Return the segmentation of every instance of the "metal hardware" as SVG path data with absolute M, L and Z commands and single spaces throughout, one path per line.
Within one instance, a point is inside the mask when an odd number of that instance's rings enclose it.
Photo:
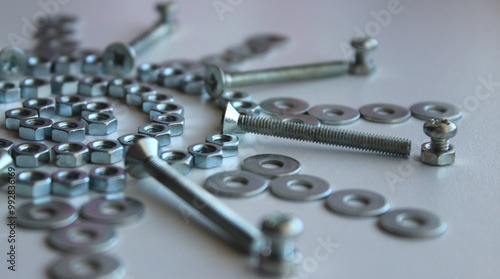
M 381 216 L 378 223 L 381 228 L 391 233 L 398 235 L 409 237 L 435 237 L 441 235 L 446 231 L 447 225 L 440 217 L 429 211 L 419 209 L 407 208 L 402 208 L 389 211 Z
M 410 110 L 404 107 L 396 105 L 383 103 L 377 103 L 363 106 L 359 110 L 361 117 L 368 121 L 387 124 L 392 124 L 401 123 L 406 121 L 410 119 L 411 114 Z
M 389 210 L 390 206 L 389 202 L 381 195 L 375 192 L 359 189 L 348 189 L 334 192 L 326 199 L 326 205 L 332 210 L 338 213 L 351 216 L 367 217 L 380 215 L 383 214 Z
M 449 165 L 455 162 L 455 151 L 454 146 L 449 144 L 449 139 L 453 137 L 457 134 L 457 125 L 446 119 L 431 119 L 424 123 L 424 133 L 430 137 L 432 141 L 424 143 L 421 147 L 421 161 L 427 164 L 437 166 L 442 166 Z
M 51 267 L 50 274 L 56 279 L 103 279 L 108 278 L 119 279 L 123 279 L 125 275 L 125 270 L 122 264 L 115 258 L 105 254 L 90 254 L 86 255 L 65 255 Z M 82 266 L 96 267 L 91 269 L 83 275 L 81 269 Z
M 295 174 L 296 175 L 285 176 L 276 178 L 270 182 L 270 189 L 273 194 L 278 197 L 289 200 L 302 201 L 318 200 L 327 197 L 332 191 L 332 189 L 328 182 L 318 177 L 312 176 L 311 175 Z
M 204 185 L 207 190 L 213 194 L 218 196 L 233 197 L 250 197 L 261 193 L 267 189 L 268 184 L 265 178 L 259 175 L 246 171 L 234 170 L 236 171 L 226 171 L 218 173 L 207 178 Z
M 17 222 L 20 226 L 37 229 L 53 229 L 67 226 L 72 223 L 78 218 L 78 214 L 75 208 L 66 202 L 58 201 L 49 201 L 47 202 L 32 202 L 24 204 L 16 209 Z
M 82 206 L 81 213 L 82 217 L 92 222 L 107 224 L 121 224 L 133 222 L 138 220 L 144 215 L 145 208 L 144 204 L 138 200 L 130 197 L 120 198 L 111 198 L 99 197 L 92 200 Z
M 282 176 L 290 175 L 298 173 L 301 169 L 301 163 L 295 159 L 288 156 L 276 154 L 259 154 L 247 158 L 242 162 L 241 167 L 242 169 L 265 177 L 271 179 Z
M 53 247 L 65 252 L 76 253 L 91 253 L 102 252 L 110 249 L 118 243 L 118 240 L 114 229 L 107 225 L 88 222 L 76 222 L 66 227 L 51 231 L 48 238 L 49 242 Z
M 360 119 L 360 113 L 355 109 L 349 107 L 338 105 L 318 105 L 310 108 L 307 114 L 319 120 L 321 123 L 329 125 L 345 125 L 353 123 Z
M 461 118 L 463 114 L 461 110 L 457 106 L 448 103 L 431 101 L 422 102 L 412 105 L 410 109 L 413 115 L 417 118 L 425 120 L 436 119 L 447 119 L 453 121 Z

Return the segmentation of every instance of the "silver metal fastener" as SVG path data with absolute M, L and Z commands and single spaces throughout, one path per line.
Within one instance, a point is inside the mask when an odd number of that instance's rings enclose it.
M 430 137 L 432 141 L 424 143 L 421 147 L 421 160 L 422 162 L 430 165 L 439 166 L 449 165 L 455 162 L 455 151 L 454 146 L 449 144 L 449 139 L 453 137 L 457 134 L 457 128 L 456 124 L 446 119 L 431 119 L 424 123 L 424 133 Z

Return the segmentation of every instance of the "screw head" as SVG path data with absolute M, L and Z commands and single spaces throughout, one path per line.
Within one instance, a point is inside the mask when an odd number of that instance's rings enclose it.
M 235 132 L 238 128 L 238 120 L 240 115 L 236 109 L 229 103 L 228 102 L 221 118 L 220 133 L 221 134 L 234 134 Z
M 225 74 L 223 70 L 219 66 L 215 65 L 208 65 L 205 72 L 205 87 L 208 94 L 214 99 L 218 98 L 224 91 L 227 83 Z
M 351 46 L 357 51 L 371 51 L 377 48 L 378 46 L 378 42 L 376 39 L 368 37 L 359 37 L 351 40 Z
M 127 45 L 123 43 L 112 43 L 106 47 L 102 56 L 102 60 L 104 71 L 108 74 L 123 76 L 130 72 L 134 68 L 135 60 L 136 55 L 134 49 Z
M 17 77 L 24 73 L 26 62 L 26 56 L 24 51 L 18 48 L 12 47 L 4 47 L 0 52 L 0 78 L 5 79 L 12 79 Z
M 302 221 L 299 219 L 290 215 L 281 213 L 277 213 L 267 217 L 263 222 L 261 227 L 264 234 L 272 238 L 292 238 L 300 234 L 303 230 L 304 225 Z
M 457 128 L 456 124 L 447 119 L 432 119 L 425 122 L 423 127 L 425 134 L 432 138 L 437 139 L 448 139 L 454 137 L 457 133 Z
M 145 162 L 150 157 L 158 156 L 160 148 L 159 144 L 157 140 L 153 138 L 148 137 L 137 140 L 128 150 L 126 154 L 125 161 L 126 169 L 129 174 L 136 178 L 144 178 L 149 176 Z

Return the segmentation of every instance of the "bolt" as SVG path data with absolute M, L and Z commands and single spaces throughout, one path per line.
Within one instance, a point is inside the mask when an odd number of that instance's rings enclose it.
M 110 74 L 123 76 L 130 72 L 134 67 L 136 55 L 143 51 L 148 47 L 171 32 L 174 29 L 175 21 L 172 16 L 178 11 L 177 5 L 172 2 L 165 2 L 156 5 L 156 9 L 160 15 L 160 20 L 151 28 L 140 35 L 129 43 L 128 45 L 120 42 L 113 43 L 107 46 L 102 57 L 104 69 L 106 73 Z
M 253 254 L 261 252 L 265 244 L 265 239 L 262 233 L 257 229 L 239 216 L 213 196 L 194 183 L 188 180 L 180 173 L 172 167 L 165 161 L 158 157 L 159 147 L 158 141 L 153 138 L 145 138 L 137 140 L 129 149 L 126 156 L 126 167 L 129 174 L 136 178 L 143 178 L 150 175 L 169 189 L 218 226 L 231 237 L 240 248 L 245 252 Z
M 26 65 L 26 55 L 24 51 L 18 48 L 12 47 L 4 47 L 0 52 L 0 79 L 13 79 L 20 76 L 20 75 L 24 74 L 24 70 Z
M 449 144 L 449 139 L 453 137 L 457 134 L 457 125 L 446 119 L 432 119 L 425 122 L 423 127 L 425 134 L 431 137 L 431 141 L 423 144 L 421 150 L 421 161 L 427 164 L 438 166 L 451 165 L 455 160 L 455 151 L 454 146 Z
M 284 122 L 268 118 L 240 115 L 232 105 L 228 103 L 221 119 L 221 134 L 233 134 L 237 131 L 246 132 L 284 138 L 344 147 L 376 152 L 403 157 L 409 157 L 411 150 L 411 141 L 407 139 L 403 139 L 379 135 L 370 134 L 347 130 L 312 126 L 291 122 Z
M 372 38 L 366 37 L 361 38 L 355 38 L 351 41 L 351 45 L 355 51 L 355 59 L 351 62 L 350 66 L 349 73 L 355 75 L 367 75 L 371 74 L 376 70 L 376 66 L 372 60 L 368 58 L 368 53 L 376 49 L 378 45 L 378 41 Z

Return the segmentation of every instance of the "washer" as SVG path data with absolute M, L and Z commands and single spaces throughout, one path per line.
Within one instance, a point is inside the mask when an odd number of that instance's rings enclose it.
M 205 188 L 214 195 L 232 197 L 248 197 L 256 195 L 266 190 L 268 184 L 265 178 L 259 175 L 246 171 L 234 170 L 236 171 L 227 171 L 218 173 L 209 177 L 205 182 Z M 237 185 L 232 186 L 233 183 Z
M 111 256 L 102 254 L 91 254 L 89 255 L 66 255 L 52 266 L 50 270 L 51 275 L 56 279 L 122 279 L 125 275 L 125 270 L 122 264 L 115 258 Z M 79 269 L 89 267 L 83 272 Z
M 371 191 L 359 189 L 349 189 L 334 192 L 326 199 L 326 205 L 335 212 L 347 215 L 365 217 L 381 215 L 389 210 L 390 206 L 389 202 L 381 195 Z M 360 205 L 352 205 L 351 201 L 357 201 Z
M 273 180 L 270 185 L 271 192 L 275 195 L 281 198 L 292 200 L 300 201 L 315 200 L 323 198 L 329 195 L 332 191 L 332 189 L 328 182 L 320 178 L 314 176 L 308 175 L 292 175 L 284 177 L 280 177 Z M 304 189 L 297 190 L 292 187 L 295 185 L 300 185 L 306 188 Z
M 86 219 L 93 222 L 108 224 L 121 224 L 133 222 L 138 220 L 143 216 L 145 209 L 143 203 L 136 199 L 130 197 L 111 199 L 103 197 L 99 197 L 90 201 L 83 206 L 80 212 L 81 216 Z M 109 207 L 110 211 L 106 211 Z
M 78 216 L 76 209 L 68 203 L 57 201 L 46 201 L 48 202 L 38 203 L 33 202 L 22 205 L 16 210 L 17 222 L 20 226 L 36 229 L 54 229 L 66 226 L 74 222 Z
M 404 122 L 408 120 L 411 116 L 411 112 L 407 108 L 396 105 L 379 103 L 380 104 L 372 104 L 361 107 L 359 110 L 361 117 L 369 121 L 387 124 L 392 124 Z
M 265 177 L 270 179 L 281 176 L 285 176 L 295 174 L 301 170 L 301 166 L 300 162 L 290 157 L 284 155 L 274 154 L 259 154 L 247 158 L 242 162 L 241 167 L 242 169 Z M 273 168 L 269 168 L 265 166 L 273 166 Z
M 330 104 L 326 105 L 319 105 L 311 107 L 308 112 L 309 115 L 319 120 L 321 123 L 331 125 L 345 125 L 353 123 L 360 119 L 360 113 L 356 110 L 352 108 L 345 106 Z
M 318 127 L 321 125 L 320 121 L 317 119 L 313 117 L 307 115 L 297 114 L 285 114 L 281 115 L 277 115 L 273 117 L 274 119 L 285 122 L 292 122 L 311 126 Z
M 428 237 L 433 237 L 441 235 L 446 231 L 447 225 L 440 217 L 431 212 L 419 209 L 409 208 L 403 208 L 401 209 L 391 210 L 380 217 L 379 222 L 379 226 L 383 229 L 391 233 L 403 236 L 419 238 Z M 411 220 L 412 222 L 407 222 L 411 225 L 406 224 L 405 220 Z
M 280 114 L 300 114 L 304 113 L 308 111 L 310 107 L 309 103 L 299 99 L 291 98 L 272 98 L 262 101 L 260 104 L 262 110 L 267 114 L 273 115 Z
M 410 109 L 414 117 L 425 120 L 428 120 L 436 118 L 443 119 L 456 120 L 462 117 L 463 113 L 458 107 L 452 104 L 441 102 L 428 101 L 426 102 L 421 102 L 413 105 Z
M 110 226 L 102 224 L 87 222 L 77 222 L 65 227 L 52 231 L 49 235 L 49 243 L 54 247 L 62 251 L 72 253 L 95 253 L 107 250 L 115 246 L 118 242 L 115 232 Z

